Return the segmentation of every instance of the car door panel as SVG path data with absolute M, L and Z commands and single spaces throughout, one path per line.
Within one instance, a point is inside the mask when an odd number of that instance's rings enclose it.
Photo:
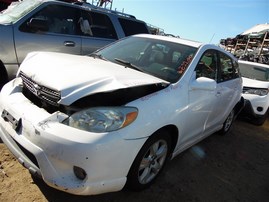
M 107 39 L 103 38 L 87 37 L 82 37 L 82 48 L 81 53 L 82 55 L 91 53 L 98 49 L 111 43 L 115 41 L 117 39 Z
M 18 30 L 16 30 L 14 34 L 16 51 L 17 52 L 18 62 L 21 63 L 23 59 L 24 59 L 28 52 L 37 51 L 45 51 L 58 52 L 74 54 L 80 54 L 81 52 L 81 38 L 78 36 L 73 36 L 54 34 L 43 34 L 27 33 L 23 33 Z

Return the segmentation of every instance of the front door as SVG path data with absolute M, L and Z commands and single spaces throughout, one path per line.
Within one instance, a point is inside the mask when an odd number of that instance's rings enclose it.
M 67 53 L 74 54 L 81 54 L 81 38 L 79 30 L 79 25 L 78 23 L 80 15 L 80 10 L 73 7 L 70 7 L 57 4 L 51 4 L 47 5 L 40 10 L 31 15 L 31 16 L 17 26 L 14 31 L 15 45 L 18 59 L 18 63 L 21 63 L 22 61 L 29 52 L 36 51 L 47 51 Z M 35 22 L 33 21 L 42 22 L 43 27 L 41 27 L 41 23 L 30 27 L 31 22 Z

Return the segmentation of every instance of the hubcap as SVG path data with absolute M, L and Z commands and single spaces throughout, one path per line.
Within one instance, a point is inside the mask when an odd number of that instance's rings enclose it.
M 167 142 L 163 140 L 159 140 L 152 145 L 151 146 L 146 153 L 143 158 L 141 162 L 139 167 L 138 178 L 140 183 L 142 184 L 146 184 L 153 180 L 157 175 L 163 166 L 167 155 Z
M 225 123 L 224 130 L 224 131 L 228 131 L 232 124 L 234 116 L 234 112 L 232 111 L 227 118 Z

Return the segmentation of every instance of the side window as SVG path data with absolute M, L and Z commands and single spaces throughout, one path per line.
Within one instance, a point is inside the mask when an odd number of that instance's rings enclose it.
M 200 60 L 195 70 L 196 72 L 196 78 L 203 77 L 211 78 L 212 79 L 217 80 L 217 52 L 214 50 L 207 50 L 203 55 Z
M 238 66 L 236 71 L 235 67 L 234 69 L 234 64 L 232 59 L 227 55 L 223 53 L 220 52 L 219 54 L 220 56 L 220 69 L 219 82 L 222 82 L 233 79 L 233 78 L 238 77 Z
M 39 33 L 48 32 L 62 34 L 67 34 L 74 35 L 78 34 L 78 28 L 79 10 L 75 8 L 59 5 L 48 5 L 33 16 L 24 23 L 20 28 L 21 31 L 34 33 L 39 32 Z
M 122 27 L 126 37 L 127 36 L 128 36 L 141 33 L 148 33 L 148 30 L 145 24 L 145 23 L 137 21 L 125 19 L 123 18 L 119 18 L 119 21 Z
M 110 19 L 107 15 L 95 12 L 85 11 L 82 12 L 82 17 L 79 19 L 80 29 L 82 35 L 96 37 L 113 39 L 117 39 L 116 33 L 113 25 Z
M 241 77 L 240 76 L 240 74 L 239 65 L 237 61 L 233 60 L 234 72 L 235 70 L 234 75 L 234 77 L 237 78 Z

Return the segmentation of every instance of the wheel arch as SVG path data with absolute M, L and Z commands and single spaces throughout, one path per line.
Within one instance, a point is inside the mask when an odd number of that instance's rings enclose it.
M 153 135 L 158 132 L 163 131 L 167 131 L 171 139 L 171 147 L 170 154 L 172 154 L 177 144 L 178 140 L 179 133 L 178 128 L 174 125 L 167 125 L 163 127 L 154 132 Z
M 235 119 L 243 109 L 245 106 L 245 101 L 243 97 L 241 95 L 241 97 L 240 101 L 236 104 L 234 108 L 235 114 Z
M 138 180 L 136 179 L 135 179 L 138 174 L 137 170 L 138 162 L 141 162 L 141 154 L 145 154 L 144 151 L 146 151 L 145 148 L 149 149 L 148 148 L 147 146 L 151 145 L 152 141 L 158 140 L 158 138 L 162 137 L 166 137 L 165 139 L 170 143 L 168 148 L 169 152 L 166 157 L 165 164 L 164 162 L 163 166 L 159 172 L 159 174 L 165 165 L 167 160 L 171 159 L 171 155 L 173 152 L 177 143 L 178 137 L 178 130 L 176 126 L 174 125 L 167 125 L 160 128 L 151 134 L 144 143 L 138 152 L 129 169 L 127 176 L 127 180 L 125 186 L 125 188 L 137 191 L 145 188 L 155 181 L 156 177 L 151 181 L 146 184 L 139 186 Z M 142 152 L 142 153 L 139 152 L 143 151 Z

